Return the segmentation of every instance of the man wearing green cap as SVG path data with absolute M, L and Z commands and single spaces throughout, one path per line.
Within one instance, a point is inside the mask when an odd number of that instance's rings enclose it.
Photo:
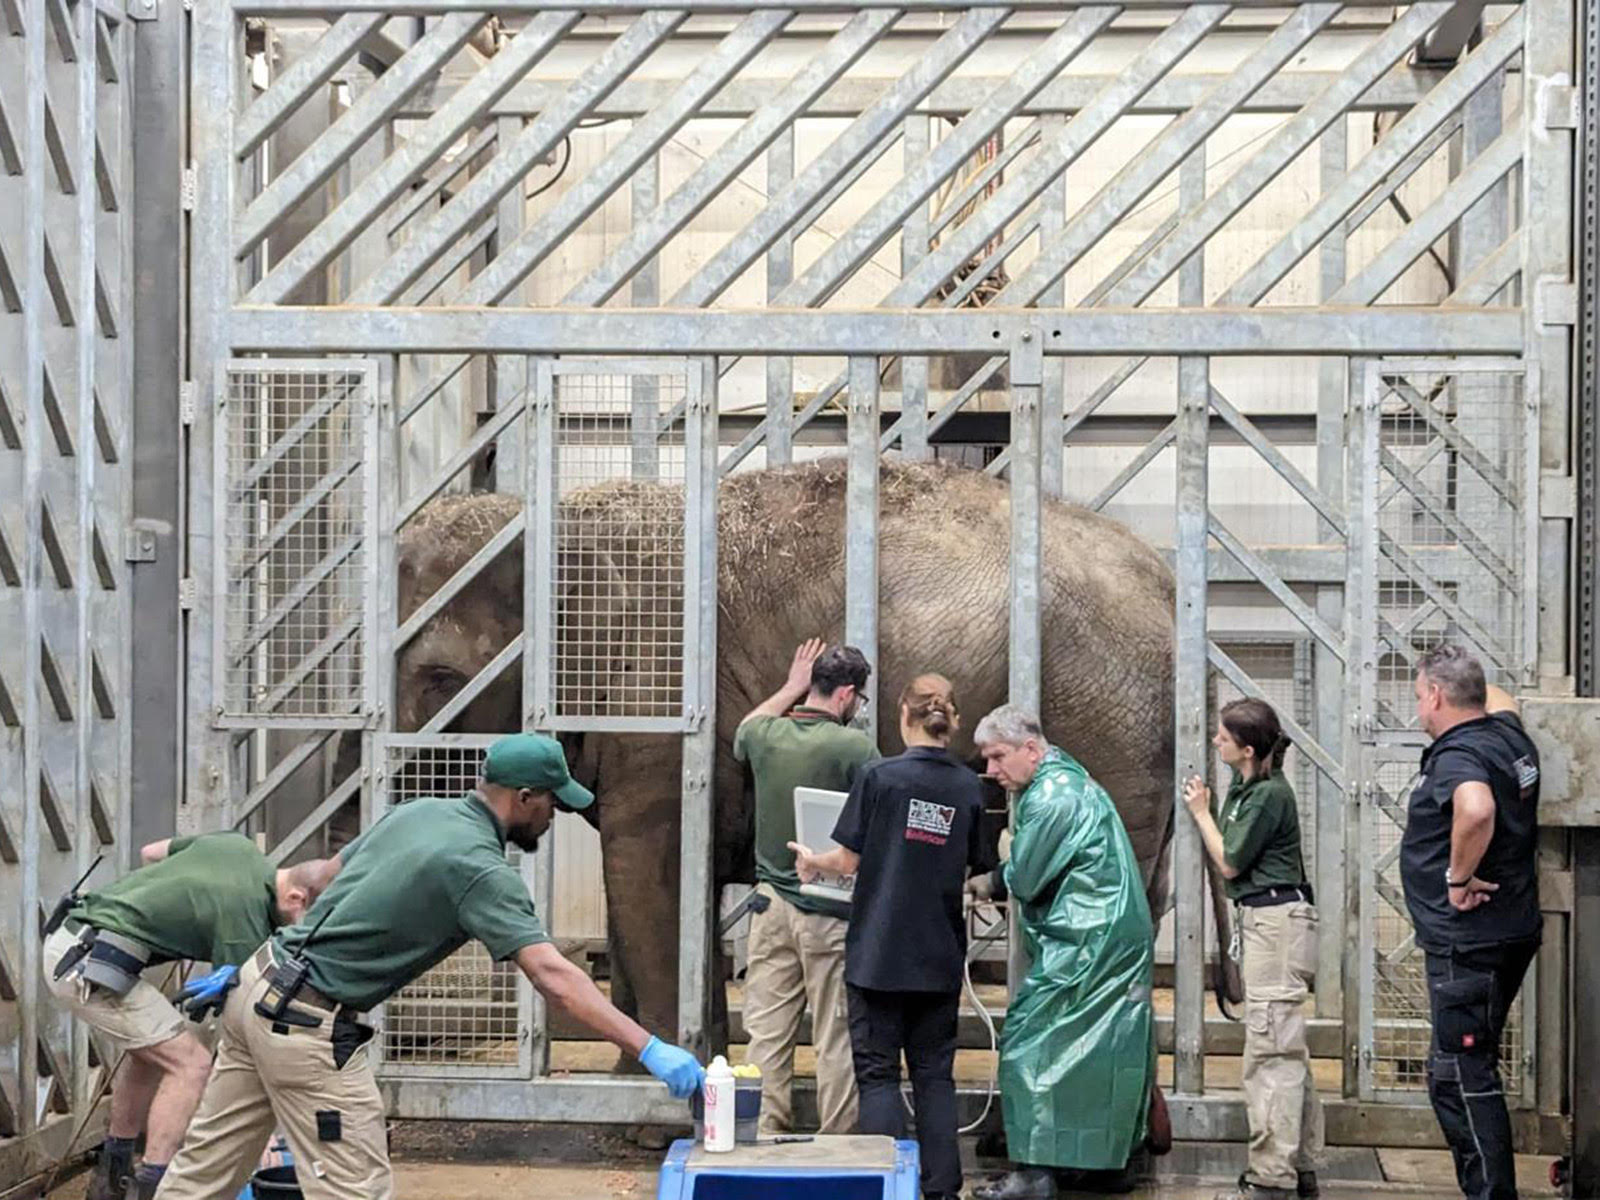
M 519 734 L 502 738 L 489 749 L 474 793 L 458 799 L 420 799 L 397 807 L 344 850 L 341 873 L 298 925 L 280 930 L 241 968 L 238 987 L 224 1006 L 216 1064 L 196 1117 L 156 1196 L 164 1200 L 222 1200 L 238 1195 L 277 1120 L 288 1138 L 306 1200 L 388 1200 L 393 1196 L 382 1105 L 365 1047 L 373 1032 L 360 1017 L 474 937 L 482 942 L 496 961 L 512 959 L 547 1001 L 638 1059 L 680 1099 L 699 1089 L 704 1071 L 688 1052 L 657 1039 L 610 1004 L 585 973 L 551 946 L 520 873 L 505 859 L 507 841 L 531 853 L 551 823 L 556 806 L 578 811 L 593 803 L 593 794 L 571 779 L 560 744 L 541 735 Z

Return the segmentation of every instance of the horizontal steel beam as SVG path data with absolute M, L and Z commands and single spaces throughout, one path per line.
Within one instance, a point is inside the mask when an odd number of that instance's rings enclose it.
M 1523 315 L 1519 309 L 1451 309 L 1394 305 L 1377 308 L 1194 308 L 1107 310 L 819 310 L 718 311 L 608 308 L 600 311 L 463 307 L 410 311 L 332 306 L 292 308 L 237 306 L 231 315 L 232 353 L 355 354 L 777 354 L 942 354 L 990 351 L 1038 336 L 1046 355 L 1278 355 L 1515 354 L 1523 347 Z
M 485 0 L 254 0 L 234 0 L 233 10 L 237 15 L 294 17 L 333 16 L 349 12 L 383 11 L 395 15 L 433 16 L 447 12 L 483 12 Z M 766 8 L 790 8 L 810 12 L 857 12 L 880 6 L 827 0 L 676 0 L 673 6 L 694 13 L 746 12 Z M 1003 7 L 1019 10 L 1041 9 L 1058 11 L 1083 5 L 1068 5 L 1059 0 L 970 0 L 959 6 L 948 0 L 903 0 L 894 7 L 908 11 L 948 12 L 955 7 Z M 501 18 L 565 8 L 558 0 L 496 0 L 492 8 Z M 584 9 L 590 16 L 635 13 L 649 6 L 638 0 L 589 0 Z M 1170 10 L 1186 7 L 1195 0 L 1123 0 L 1121 7 L 1130 10 Z M 1234 8 L 1298 8 L 1311 0 L 1235 0 Z M 1347 0 L 1346 8 L 1392 8 L 1392 0 Z
M 1341 71 L 1281 72 L 1240 105 L 1239 113 L 1287 113 L 1297 111 L 1341 77 Z M 1349 107 L 1349 112 L 1404 112 L 1424 98 L 1442 73 L 1403 67 L 1391 71 Z M 1189 110 L 1224 79 L 1219 73 L 1172 74 L 1158 82 L 1127 110 L 1134 115 L 1175 115 Z M 898 78 L 863 70 L 833 84 L 806 109 L 809 117 L 854 117 L 867 109 Z M 1022 104 L 1018 114 L 1077 113 L 1112 81 L 1111 75 L 1062 75 Z M 918 113 L 959 117 L 977 107 L 1007 77 L 966 75 L 943 81 L 913 108 Z M 696 111 L 703 118 L 746 117 L 759 108 L 782 82 L 781 78 L 749 75 L 729 83 Z M 635 79 L 623 84 L 591 110 L 592 117 L 639 117 L 658 107 L 671 93 L 675 82 L 668 79 Z M 495 115 L 532 117 L 548 108 L 570 87 L 575 77 L 529 77 L 489 110 Z M 414 118 L 425 117 L 448 100 L 460 84 L 452 80 L 414 94 L 400 111 Z M 1016 39 L 1020 55 L 1041 38 Z M 1007 40 L 1001 34 L 988 40 L 995 50 Z

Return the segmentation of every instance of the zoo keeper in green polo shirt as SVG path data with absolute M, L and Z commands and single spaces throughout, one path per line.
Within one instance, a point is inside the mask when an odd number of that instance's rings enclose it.
M 339 865 L 334 860 L 319 860 L 277 869 L 247 836 L 229 832 L 162 840 L 142 847 L 143 867 L 78 900 L 45 941 L 42 958 L 45 981 L 56 1002 L 108 1038 L 127 1055 L 112 1084 L 108 1131 L 85 1200 L 123 1200 L 139 1134 L 145 1134 L 144 1160 L 137 1172 L 138 1192 L 149 1196 L 182 1139 L 205 1085 L 212 1057 L 159 987 L 141 977 L 143 968 L 187 959 L 236 968 L 280 924 L 298 920 Z
M 638 1059 L 680 1099 L 699 1089 L 704 1071 L 689 1053 L 652 1036 L 608 1002 L 589 977 L 550 944 L 520 872 L 506 860 L 507 841 L 531 853 L 552 822 L 555 807 L 578 811 L 593 803 L 593 795 L 570 778 L 561 746 L 547 737 L 517 733 L 491 745 L 474 792 L 456 799 L 417 799 L 394 809 L 343 851 L 344 866 L 331 887 L 298 925 L 277 932 L 246 964 L 223 1012 L 217 1063 L 190 1131 L 156 1195 L 163 1200 L 231 1200 L 245 1183 L 276 1120 L 291 1145 L 301 1191 L 308 1200 L 387 1200 L 394 1195 L 381 1101 L 365 1047 L 374 1032 L 360 1017 L 474 937 L 496 961 L 512 960 L 549 1002 Z
M 802 1015 L 808 1003 L 812 1014 L 820 1127 L 824 1134 L 847 1134 L 856 1129 L 858 1104 L 845 989 L 845 944 L 850 906 L 803 894 L 790 843 L 796 840 L 794 793 L 799 785 L 848 793 L 859 768 L 879 754 L 868 734 L 848 726 L 861 706 L 870 668 L 861 650 L 811 639 L 796 649 L 785 684 L 743 718 L 734 738 L 733 755 L 752 769 L 755 798 L 754 833 L 758 890 L 771 900 L 768 909 L 751 915 L 744 1009 L 749 1059 L 762 1073 L 761 1133 L 778 1135 L 791 1129 L 793 1058 Z
M 1225 797 L 1214 814 L 1209 790 L 1197 776 L 1185 782 L 1185 801 L 1197 823 L 1206 850 L 1226 880 L 1227 893 L 1236 905 L 1236 924 L 1241 938 L 1246 1027 L 1242 1082 L 1251 1134 L 1247 1169 L 1233 1189 L 1219 1194 L 1217 1200 L 1305 1200 L 1318 1195 L 1317 1162 L 1323 1151 L 1323 1112 L 1311 1072 L 1303 1006 L 1316 969 L 1318 920 L 1303 863 L 1295 794 L 1281 768 L 1289 744 L 1274 710 L 1264 701 L 1246 697 L 1223 706 L 1213 744 L 1235 775 Z

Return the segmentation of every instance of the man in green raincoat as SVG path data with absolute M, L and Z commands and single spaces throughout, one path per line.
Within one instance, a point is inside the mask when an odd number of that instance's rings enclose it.
M 1144 1140 L 1155 1069 L 1152 1029 L 1153 930 L 1140 872 L 1124 827 L 1109 797 L 1076 760 L 1047 743 L 1037 716 L 1007 705 L 983 718 L 974 735 L 991 777 L 1016 794 L 1010 859 L 989 876 L 975 877 L 967 886 L 978 900 L 1012 897 L 1032 965 L 1009 1006 L 1000 1045 L 1000 1085 L 1008 1150 L 1016 1168 L 999 1183 L 975 1191 L 976 1200 L 1051 1200 L 1056 1194 L 1058 1172 L 1069 1171 L 1076 1181 L 1097 1172 L 1120 1173 Z

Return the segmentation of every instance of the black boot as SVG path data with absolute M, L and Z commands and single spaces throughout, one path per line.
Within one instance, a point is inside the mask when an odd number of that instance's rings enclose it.
M 1048 1169 L 1022 1166 L 1014 1170 L 997 1182 L 973 1188 L 973 1200 L 1056 1200 L 1057 1190 L 1054 1173 Z
M 1316 1173 L 1312 1171 L 1297 1171 L 1297 1194 L 1300 1200 L 1316 1200 L 1320 1195 L 1320 1190 Z
M 123 1200 L 133 1167 L 133 1150 L 114 1150 L 108 1144 L 101 1147 L 85 1196 L 85 1200 Z

